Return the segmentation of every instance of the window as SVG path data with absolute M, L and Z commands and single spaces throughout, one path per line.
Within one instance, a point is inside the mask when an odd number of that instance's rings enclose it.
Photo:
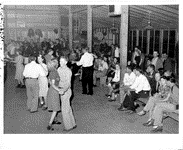
M 133 50 L 131 49 L 132 47 L 131 42 L 132 44 L 132 31 L 129 32 L 128 43 L 128 51 L 129 51 Z
M 163 33 L 163 48 L 162 53 L 167 53 L 168 43 L 168 30 L 164 30 Z
M 143 51 L 145 55 L 147 51 L 147 30 L 144 30 L 143 33 Z
M 154 42 L 154 30 L 151 30 L 150 33 L 150 37 L 149 50 L 149 54 L 153 54 L 153 50 Z
M 133 45 L 132 49 L 134 50 L 134 49 L 136 45 L 136 41 L 137 37 L 136 36 L 136 30 L 133 30 Z
M 169 57 L 174 58 L 175 42 L 176 38 L 175 40 L 176 37 L 175 36 L 175 33 L 176 35 L 175 30 L 170 30 L 169 39 L 169 54 L 168 52 L 169 56 Z
M 160 43 L 160 32 L 161 31 L 157 30 L 155 32 L 155 40 L 154 51 L 158 51 L 159 53 Z
M 142 48 L 142 32 L 143 31 L 139 30 L 139 41 L 138 45 L 140 48 L 141 50 Z

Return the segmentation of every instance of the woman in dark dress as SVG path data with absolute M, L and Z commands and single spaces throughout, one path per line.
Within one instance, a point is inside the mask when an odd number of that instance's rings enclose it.
M 58 87 L 60 79 L 59 76 L 58 71 L 57 73 L 58 61 L 55 59 L 49 62 L 48 63 L 48 70 L 50 71 L 49 76 L 48 78 L 50 83 L 50 87 L 48 91 L 47 99 L 48 105 L 48 109 L 49 111 L 53 111 L 51 117 L 49 124 L 47 127 L 48 130 L 54 130 L 52 126 L 54 124 L 61 124 L 61 123 L 55 120 L 54 120 L 56 115 L 59 110 L 60 112 L 60 104 L 59 93 L 60 89 Z

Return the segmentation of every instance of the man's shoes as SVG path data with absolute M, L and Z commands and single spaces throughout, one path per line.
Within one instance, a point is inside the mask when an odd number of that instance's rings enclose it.
M 93 84 L 93 87 L 97 87 L 97 85 Z
M 87 95 L 93 95 L 93 93 L 87 93 Z
M 129 114 L 133 114 L 136 113 L 136 110 L 131 110 L 127 113 Z
M 19 84 L 15 87 L 17 88 L 21 88 L 21 85 Z
M 163 126 L 158 126 L 158 127 L 152 130 L 151 129 L 151 133 L 153 133 L 162 132 L 163 130 Z
M 48 107 L 44 106 L 43 105 L 42 110 L 46 110 L 47 108 Z
M 54 124 L 60 125 L 62 123 L 57 120 L 55 120 L 51 123 Z
M 48 125 L 47 128 L 47 130 L 53 130 L 55 129 L 51 126 L 53 125 Z
M 25 85 L 21 85 L 21 88 L 26 88 L 26 86 Z
M 154 125 L 154 120 L 151 120 L 145 123 L 143 123 L 144 126 L 149 127 Z
M 30 111 L 30 113 L 32 113 L 39 112 L 37 110 L 35 111 Z
M 123 108 L 120 107 L 117 109 L 120 111 L 127 111 L 129 109 L 122 107 Z
M 116 101 L 116 99 L 115 99 L 111 99 L 107 101 L 112 102 Z
M 135 110 L 136 109 L 141 106 L 138 104 L 136 104 L 135 106 Z

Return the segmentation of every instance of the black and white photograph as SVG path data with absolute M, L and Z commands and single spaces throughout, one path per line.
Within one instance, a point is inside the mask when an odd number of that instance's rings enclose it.
M 182 132 L 179 114 L 179 92 L 180 80 L 179 76 L 181 69 L 181 65 L 179 71 L 179 38 L 181 34 L 179 27 L 181 5 L 176 1 L 170 1 L 159 3 L 130 3 L 119 1 L 112 3 L 103 2 L 103 3 L 76 3 L 78 2 L 64 3 L 62 1 L 50 2 L 42 1 L 37 4 L 30 1 L 27 3 L 23 1 L 18 3 L 14 2 L 1 4 L 1 63 L 2 126 L 1 127 L 3 136 L 7 136 L 19 134 L 22 140 L 28 136 L 37 136 L 36 142 L 40 147 L 49 145 L 49 150 L 52 144 L 58 148 L 54 143 L 53 137 L 58 140 L 57 144 L 67 137 L 68 138 L 67 145 L 72 145 L 72 140 L 79 145 L 74 148 L 79 149 L 80 143 L 84 149 L 90 149 L 89 145 L 83 145 L 85 139 L 89 138 L 89 144 L 94 145 L 92 141 L 97 139 L 96 143 L 116 145 L 115 147 L 110 146 L 110 149 L 118 148 L 123 149 L 131 149 L 137 143 L 137 149 L 151 149 L 151 144 L 155 146 L 158 142 L 166 144 L 172 144 L 167 141 L 175 140 L 176 145 L 168 148 L 171 149 L 181 149 L 180 137 Z M 2 149 L 9 149 L 7 144 L 2 144 Z M 96 146 L 91 149 L 109 149 Z M 156 137 L 164 139 L 164 142 L 157 140 Z M 106 136 L 105 139 L 101 139 L 100 135 Z M 128 137 L 127 143 L 122 141 Z M 168 146 L 166 148 L 160 147 L 158 148 L 167 150 Z M 138 141 L 133 146 L 134 140 Z M 29 140 L 36 140 L 33 137 Z M 147 140 L 149 143 L 147 147 Z

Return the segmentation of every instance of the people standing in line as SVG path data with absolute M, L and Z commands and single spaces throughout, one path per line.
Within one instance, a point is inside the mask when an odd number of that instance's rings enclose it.
M 75 63 L 79 66 L 82 66 L 82 86 L 83 94 L 86 94 L 93 95 L 93 66 L 94 58 L 93 54 L 89 53 L 88 50 L 88 49 L 86 45 L 82 45 L 82 50 L 84 54 L 82 56 L 80 60 L 81 61 L 79 61 Z M 88 85 L 88 89 L 87 91 L 87 87 Z M 74 60 L 73 63 L 75 62 Z
M 55 59 L 53 60 L 48 62 L 48 68 L 49 72 L 50 72 L 48 77 L 50 85 L 48 92 L 47 99 L 47 105 L 46 107 L 45 105 L 45 110 L 47 106 L 48 108 L 49 111 L 53 111 L 48 125 L 47 128 L 49 130 L 54 130 L 53 126 L 51 125 L 56 124 L 61 124 L 61 122 L 57 121 L 56 116 L 58 112 L 59 110 L 60 112 L 60 104 L 59 91 L 60 91 L 59 87 L 59 83 L 60 79 L 57 69 L 58 65 L 58 61 Z
M 45 60 L 41 55 L 37 58 L 38 60 L 38 62 L 41 67 L 41 74 L 38 79 L 39 85 L 39 95 L 40 105 L 44 107 L 42 108 L 45 109 L 47 106 L 47 99 L 48 85 L 48 81 L 47 77 L 48 73 L 47 65 L 45 64 Z M 44 103 L 44 106 L 43 105 Z
M 61 109 L 62 113 L 63 121 L 65 127 L 64 131 L 69 131 L 77 127 L 76 126 L 76 125 L 72 110 L 71 106 L 70 105 L 70 99 L 72 94 L 71 87 L 71 78 L 72 74 L 71 70 L 67 67 L 68 58 L 65 56 L 61 56 L 60 59 L 60 66 L 57 70 L 60 78 L 59 85 L 60 90 L 59 92 L 61 99 Z
M 23 79 L 24 79 L 23 73 L 24 69 L 24 64 L 23 66 L 24 59 L 20 51 L 16 51 L 17 56 L 15 57 L 15 61 L 11 61 L 14 62 L 16 65 L 16 69 L 15 78 L 18 82 L 18 83 L 17 87 L 20 88 L 24 88 L 25 87 Z
M 155 71 L 158 71 L 158 69 L 163 68 L 163 64 L 162 60 L 157 56 L 159 55 L 157 51 L 154 51 L 153 53 L 153 57 L 151 61 L 151 65 L 152 63 L 155 67 Z
M 26 90 L 28 99 L 27 100 L 27 110 L 28 110 L 32 113 L 37 112 L 38 108 L 38 104 L 39 90 L 39 85 L 38 78 L 41 74 L 41 71 L 40 70 L 42 69 L 40 65 L 35 62 L 36 58 L 35 56 L 31 56 L 30 59 L 30 63 L 26 64 L 23 72 L 23 76 L 25 77 L 26 81 Z

